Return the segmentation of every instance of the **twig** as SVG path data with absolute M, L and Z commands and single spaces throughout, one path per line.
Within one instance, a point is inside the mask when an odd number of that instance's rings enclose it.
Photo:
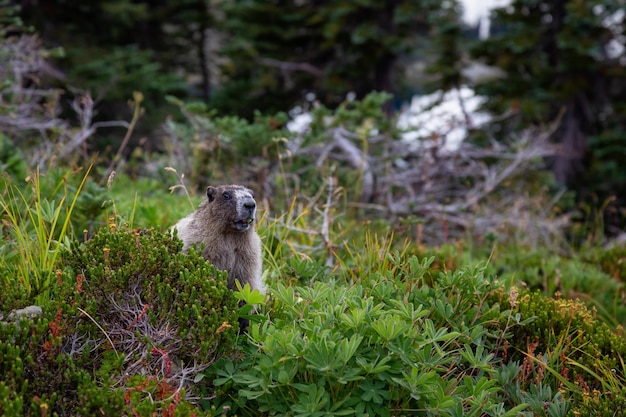
M 333 245 L 330 238 L 330 230 L 331 216 L 332 199 L 334 191 L 334 183 L 335 179 L 330 174 L 327 179 L 327 198 L 324 206 L 322 218 L 322 224 L 320 234 L 324 243 L 324 245 L 327 251 L 327 255 L 325 264 L 328 268 L 332 268 L 334 256 Z
M 361 172 L 361 187 L 359 200 L 366 202 L 370 200 L 374 192 L 374 175 L 367 155 L 353 143 L 350 139 L 356 139 L 359 137 L 342 127 L 338 127 L 330 130 L 329 134 L 332 138 L 331 142 L 323 148 L 320 154 L 317 158 L 316 165 L 321 166 L 325 160 L 329 158 L 332 153 L 333 159 L 338 160 L 340 155 L 344 155 L 349 165 Z
M 121 157 L 128 143 L 136 125 L 139 119 L 143 113 L 143 108 L 140 106 L 144 98 L 142 92 L 133 92 L 133 100 L 130 101 L 130 104 L 133 109 L 133 116 L 127 130 L 124 138 L 116 154 L 113 159 L 112 159 L 104 177 L 102 178 L 108 178 L 109 174 L 114 170 L 121 159 Z
M 111 345 L 111 346 L 115 352 L 119 359 L 119 353 L 115 347 L 114 343 L 112 341 L 107 333 L 98 323 L 91 315 L 81 308 L 77 307 L 78 310 L 86 316 L 97 326 L 107 339 Z
M 320 69 L 309 63 L 305 62 L 295 62 L 281 61 L 276 59 L 270 58 L 259 58 L 258 62 L 264 65 L 278 68 L 283 71 L 300 71 L 309 73 L 317 77 L 322 77 L 323 73 Z
M 546 128 L 526 130 L 509 142 L 494 142 L 490 148 L 480 148 L 464 142 L 458 150 L 442 152 L 438 146 L 426 147 L 392 139 L 368 138 L 367 150 L 371 150 L 369 155 L 353 143 L 359 137 L 343 127 L 328 129 L 329 142 L 296 149 L 296 153 L 313 159 L 317 166 L 323 166 L 329 158 L 348 168 L 357 169 L 363 174 L 362 195 L 368 196 L 371 204 L 357 204 L 353 206 L 376 211 L 391 218 L 414 216 L 422 222 L 424 236 L 441 241 L 440 224 L 444 217 L 453 234 L 470 232 L 482 235 L 491 230 L 502 230 L 503 225 L 514 230 L 521 227 L 528 231 L 528 239 L 546 239 L 551 235 L 554 239 L 567 223 L 567 218 L 551 218 L 540 195 L 534 199 L 520 194 L 523 189 L 507 190 L 508 183 L 524 186 L 526 172 L 543 169 L 542 162 L 544 158 L 555 154 L 558 150 L 548 139 L 558 124 L 558 120 Z M 324 218 L 325 210 L 319 209 L 322 226 L 329 224 Z M 322 229 L 322 239 L 327 247 L 330 238 L 324 234 Z M 553 205 L 558 197 L 548 203 Z M 328 201 L 321 208 L 328 208 Z
M 185 194 L 192 209 L 196 208 L 195 207 L 187 188 L 184 182 L 184 173 L 179 175 L 175 168 L 171 167 L 167 167 L 163 168 L 167 171 L 172 172 L 177 176 L 179 182 L 180 183 L 170 187 L 169 188 L 170 193 L 172 193 L 177 189 L 182 188 Z

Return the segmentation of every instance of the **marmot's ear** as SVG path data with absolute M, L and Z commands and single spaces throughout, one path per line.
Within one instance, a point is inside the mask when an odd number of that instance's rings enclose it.
M 207 195 L 208 201 L 211 202 L 215 199 L 215 196 L 217 192 L 217 190 L 215 187 L 211 186 L 209 186 L 206 191 Z

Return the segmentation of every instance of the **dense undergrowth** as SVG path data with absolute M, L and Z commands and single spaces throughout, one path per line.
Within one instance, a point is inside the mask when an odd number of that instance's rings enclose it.
M 245 334 L 237 334 L 238 298 L 260 303 L 258 296 L 245 291 L 237 297 L 225 287 L 224 276 L 194 254 L 180 254 L 181 243 L 166 230 L 172 213 L 186 213 L 197 199 L 178 195 L 167 210 L 159 210 L 171 194 L 154 192 L 154 182 L 137 182 L 132 196 L 126 190 L 127 178 L 119 177 L 107 188 L 94 185 L 80 173 L 49 173 L 22 184 L 12 177 L 4 176 L 1 282 L 0 317 L 0 413 L 6 415 L 291 415 L 295 416 L 362 415 L 537 416 L 626 415 L 622 287 L 623 248 L 592 249 L 570 257 L 500 245 L 487 256 L 483 249 L 459 243 L 427 247 L 410 234 L 400 235 L 384 222 L 361 223 L 342 212 L 339 204 L 318 208 L 310 201 L 293 201 L 288 210 L 276 216 L 266 207 L 260 220 L 269 293 Z M 97 215 L 89 217 L 77 202 L 101 199 Z M 15 310 L 35 304 L 43 309 L 40 314 L 16 316 Z M 26 286 L 21 267 L 38 268 L 27 275 L 39 284 Z M 75 216 L 72 225 L 59 230 L 65 216 Z M 27 251 L 16 251 L 21 242 L 33 242 Z M 42 235 L 49 251 L 37 250 Z
M 61 247 L 54 279 L 45 290 L 48 300 L 38 303 L 42 313 L 29 316 L 9 315 L 1 325 L 0 368 L 4 377 L 0 384 L 2 415 L 151 415 L 156 412 L 174 415 L 188 415 L 195 407 L 184 400 L 194 377 L 213 362 L 216 356 L 232 353 L 238 326 L 237 300 L 227 288 L 225 274 L 217 271 L 195 252 L 185 255 L 181 254 L 182 243 L 167 233 L 120 227 L 113 221 L 90 238 Z M 3 312 L 16 301 L 3 297 Z M 10 289 L 19 283 L 7 282 L 2 290 Z
M 184 117 L 164 124 L 166 136 L 160 152 L 147 153 L 139 146 L 124 159 L 121 147 L 110 160 L 68 151 L 91 127 L 65 131 L 60 121 L 38 142 L 39 170 L 23 162 L 29 149 L 9 143 L 25 144 L 23 131 L 16 138 L 0 135 L 0 236 L 0 415 L 13 416 L 189 416 L 246 415 L 323 416 L 333 415 L 526 416 L 626 416 L 625 345 L 623 337 L 626 251 L 623 246 L 568 245 L 562 234 L 568 225 L 568 203 L 558 203 L 538 160 L 548 148 L 531 134 L 505 149 L 489 150 L 470 146 L 454 154 L 404 143 L 380 108 L 388 96 L 374 93 L 361 102 L 346 102 L 333 112 L 323 106 L 313 110 L 311 127 L 301 134 L 287 131 L 285 115 L 257 115 L 252 122 L 235 117 L 215 117 L 205 106 L 172 100 Z M 167 230 L 197 205 L 207 184 L 241 182 L 255 189 L 260 208 L 258 230 L 264 246 L 264 275 L 269 288 L 266 298 L 246 288 L 236 293 L 226 289 L 224 275 L 194 253 L 180 254 L 181 242 Z M 139 100 L 135 99 L 127 139 L 141 112 Z M 240 316 L 250 321 L 246 334 L 237 332 Z

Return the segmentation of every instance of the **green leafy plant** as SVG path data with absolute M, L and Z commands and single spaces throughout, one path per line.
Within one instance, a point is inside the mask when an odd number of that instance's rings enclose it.
M 0 196 L 0 207 L 2 211 L 3 224 L 8 240 L 4 245 L 6 269 L 1 282 L 3 288 L 16 297 L 13 301 L 14 305 L 23 300 L 28 303 L 41 303 L 49 300 L 49 290 L 56 277 L 55 263 L 63 246 L 68 244 L 72 215 L 77 203 L 80 193 L 88 178 L 90 167 L 85 173 L 78 187 L 73 191 L 68 184 L 68 178 L 72 173 L 68 171 L 62 179 L 52 190 L 50 194 L 56 200 L 42 194 L 42 177 L 38 170 L 25 179 L 28 185 L 25 190 L 13 182 L 12 178 L 5 175 L 0 180 L 4 191 Z
M 245 359 L 240 361 L 224 358 L 206 372 L 212 377 L 222 403 L 217 406 L 234 408 L 240 415 L 289 415 L 306 416 L 339 415 L 400 415 L 418 410 L 430 413 L 476 415 L 490 410 L 496 415 L 515 415 L 527 406 L 507 404 L 502 396 L 502 388 L 489 378 L 496 370 L 498 361 L 488 348 L 494 340 L 489 334 L 490 321 L 504 314 L 484 301 L 494 284 L 477 269 L 441 274 L 431 287 L 424 285 L 424 276 L 434 259 L 405 258 L 398 254 L 389 258 L 392 269 L 385 272 L 384 266 L 361 277 L 358 285 L 344 285 L 338 276 L 315 282 L 310 287 L 288 286 L 278 283 L 272 286 L 267 322 L 251 324 Z
M 68 354 L 61 352 L 63 333 L 60 326 L 60 316 L 53 308 L 44 310 L 42 316 L 31 319 L 23 318 L 14 322 L 0 324 L 0 373 L 4 376 L 0 382 L 0 414 L 8 416 L 13 415 L 33 416 L 50 415 L 120 415 L 125 411 L 123 392 L 112 389 L 110 381 L 100 381 L 104 384 L 97 384 L 85 369 L 80 369 Z
M 130 309 L 139 317 L 144 318 L 155 325 L 169 327 L 169 331 L 186 342 L 179 348 L 182 355 L 207 357 L 219 350 L 219 346 L 232 337 L 236 329 L 237 316 L 236 299 L 232 292 L 226 288 L 225 272 L 217 271 L 196 252 L 181 254 L 182 242 L 166 232 L 160 232 L 150 229 L 129 229 L 112 222 L 86 242 L 74 242 L 63 254 L 60 265 L 70 283 L 65 285 L 66 296 L 72 299 L 90 315 L 112 325 Z M 81 285 L 81 291 L 77 292 L 75 285 Z
M 205 103 L 197 102 L 185 103 L 171 95 L 168 99 L 170 103 L 177 105 L 185 120 L 181 121 L 169 120 L 165 127 L 169 134 L 172 147 L 169 153 L 175 158 L 168 161 L 169 165 L 186 174 L 193 184 L 202 187 L 205 181 L 220 182 L 226 181 L 233 182 L 232 178 L 237 178 L 237 182 L 253 180 L 256 172 L 263 172 L 269 164 L 273 164 L 277 156 L 275 149 L 281 149 L 283 144 L 279 139 L 289 135 L 285 127 L 288 117 L 283 113 L 267 116 L 257 112 L 253 121 L 234 116 L 219 116 L 208 108 Z M 246 169 L 242 173 L 241 168 L 245 165 Z

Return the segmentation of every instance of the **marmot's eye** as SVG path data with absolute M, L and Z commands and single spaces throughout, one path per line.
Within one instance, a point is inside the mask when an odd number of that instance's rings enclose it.
M 223 198 L 226 200 L 230 200 L 231 198 L 231 194 L 228 192 L 224 192 L 223 194 Z

